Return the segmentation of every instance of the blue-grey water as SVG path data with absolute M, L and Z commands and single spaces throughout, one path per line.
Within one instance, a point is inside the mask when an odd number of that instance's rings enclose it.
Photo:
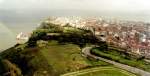
M 49 16 L 105 16 L 109 18 L 110 17 L 115 17 L 119 19 L 132 20 L 144 21 L 149 22 L 150 20 L 150 15 L 141 13 L 123 13 L 118 13 L 112 12 L 106 11 L 108 12 L 102 12 L 82 10 L 31 10 L 21 11 L 5 10 L 0 10 L 0 51 L 1 51 L 8 48 L 12 46 L 16 43 L 15 39 L 17 34 L 21 32 L 26 32 L 26 33 L 30 32 L 37 27 L 37 24 L 39 24 L 41 20 L 42 20 Z

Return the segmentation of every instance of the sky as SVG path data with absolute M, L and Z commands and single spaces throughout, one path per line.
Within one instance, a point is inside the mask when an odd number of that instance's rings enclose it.
M 9 42 L 14 40 L 10 40 L 9 38 L 11 38 L 13 39 L 11 32 L 11 31 L 16 32 L 16 34 L 23 31 L 24 32 L 28 32 L 34 29 L 41 20 L 41 19 L 46 18 L 49 16 L 58 16 L 56 15 L 63 16 L 77 15 L 86 16 L 101 16 L 105 15 L 109 17 L 111 16 L 120 19 L 132 20 L 145 21 L 150 22 L 150 0 L 0 0 L 0 23 L 3 23 L 1 24 L 0 25 L 0 43 L 2 43 L 5 45 L 0 45 L 0 49 L 5 46 L 7 46 L 11 44 Z M 7 33 L 9 34 L 6 35 L 6 32 Z
M 0 13 L 1 11 L 0 17 L 1 17 L 0 19 L 11 19 L 15 18 L 11 16 L 26 16 L 22 19 L 28 20 L 25 17 L 28 15 L 36 17 L 40 16 L 42 13 L 42 17 L 45 17 L 50 15 L 53 16 L 58 15 L 62 16 L 71 15 L 85 15 L 89 16 L 90 15 L 94 15 L 98 16 L 101 15 L 114 16 L 119 18 L 124 17 L 124 19 L 131 18 L 137 20 L 137 19 L 145 21 L 145 20 L 150 21 L 150 0 L 0 0 Z M 10 16 L 10 17 L 8 16 L 9 14 Z M 16 20 L 18 21 L 17 18 Z M 11 21 L 13 21 L 12 19 Z
M 31 10 L 36 9 L 34 10 L 42 9 L 40 10 L 44 9 L 48 10 L 63 9 L 67 9 L 88 10 L 105 11 L 114 11 L 131 12 L 139 12 L 141 11 L 146 12 L 150 12 L 150 1 L 148 0 L 0 0 L 0 9 L 3 10 L 18 10 L 16 11 L 22 10 L 20 11 L 25 10 Z
M 50 16 L 68 16 L 72 15 L 83 16 L 106 16 L 110 17 L 110 16 L 119 18 L 135 20 L 139 20 L 146 21 L 150 22 L 150 0 L 0 0 L 0 21 L 10 21 L 15 22 L 21 20 L 28 20 L 30 17 L 39 18 Z M 19 18 L 22 17 L 22 19 Z M 31 21 L 30 19 L 29 21 Z

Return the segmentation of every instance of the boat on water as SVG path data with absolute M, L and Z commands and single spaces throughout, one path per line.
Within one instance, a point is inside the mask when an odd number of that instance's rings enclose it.
M 30 34 L 21 32 L 22 33 L 19 33 L 16 37 L 17 43 L 19 44 L 23 44 L 29 40 Z

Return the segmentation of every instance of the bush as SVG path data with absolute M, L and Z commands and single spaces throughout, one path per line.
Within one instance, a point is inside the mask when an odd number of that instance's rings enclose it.
M 34 31 L 32 35 L 29 39 L 27 43 L 28 43 L 28 47 L 32 47 L 36 46 L 37 39 L 38 40 L 42 39 L 46 36 L 46 32 L 42 31 L 43 32 L 39 31 Z
M 9 75 L 6 76 L 23 76 L 20 69 L 14 64 L 13 64 L 8 60 L 4 60 L 2 61 L 4 64 L 4 66 L 7 72 L 5 73 Z
M 43 40 L 38 40 L 36 44 L 39 46 L 37 47 L 43 47 L 48 45 L 48 42 Z
M 0 56 L 0 75 L 4 75 L 2 74 L 6 73 L 5 66 L 4 68 L 4 63 L 2 62 L 2 58 Z
M 100 50 L 96 48 L 95 48 L 93 49 L 92 49 L 91 53 L 98 56 L 108 59 L 121 63 L 126 64 L 130 66 L 131 66 L 143 69 L 143 70 L 150 71 L 150 62 L 147 66 L 146 62 L 145 62 L 142 60 L 141 59 L 139 60 L 134 59 L 126 57 L 127 56 L 123 56 L 119 54 L 117 54 L 118 52 L 111 51 L 113 52 L 109 51 L 108 52 Z

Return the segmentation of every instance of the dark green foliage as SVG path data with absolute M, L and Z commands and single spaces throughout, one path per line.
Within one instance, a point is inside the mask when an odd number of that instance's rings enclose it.
M 100 41 L 96 40 L 98 41 L 97 44 L 100 48 L 96 48 L 100 50 L 107 51 L 108 49 L 108 44 L 105 42 Z
M 21 72 L 20 68 L 19 68 L 14 64 L 9 61 L 10 60 L 5 59 L 1 61 L 3 62 L 6 72 L 4 75 L 7 76 L 23 76 Z
M 53 72 L 51 72 L 52 69 L 50 65 L 48 65 L 47 60 L 44 60 L 46 59 L 42 57 L 41 53 L 39 53 L 38 48 L 34 47 L 30 48 L 32 47 L 28 48 L 30 47 L 27 48 L 27 47 L 22 50 L 23 49 L 17 48 L 16 50 L 16 47 L 15 47 L 8 49 L 5 51 L 1 53 L 2 59 L 7 59 L 11 62 L 17 65 L 19 69 L 21 69 L 23 75 L 32 76 L 33 76 L 34 72 L 40 70 L 49 70 L 46 72 L 52 75 L 50 76 L 53 76 Z M 5 68 L 4 70 L 2 69 L 0 70 L 5 71 Z M 36 62 L 32 62 L 34 61 L 36 60 Z
M 95 48 L 90 52 L 93 54 L 101 57 L 115 61 L 121 63 L 126 64 L 130 66 L 136 67 L 147 71 L 150 71 L 150 63 L 145 62 L 143 59 L 143 58 L 136 59 L 131 57 L 130 54 L 119 51 L 113 50 L 107 50 L 109 51 L 100 50 L 99 48 Z
M 7 59 L 16 64 L 20 67 L 23 72 L 23 74 L 27 72 L 26 68 L 27 69 L 29 69 L 28 65 L 27 64 L 28 60 L 32 58 L 31 57 L 27 57 L 27 56 L 22 54 L 21 52 L 23 52 L 20 48 L 18 49 L 12 48 L 7 50 L 3 52 L 2 51 L 1 57 L 2 55 L 3 59 Z
M 96 43 L 96 38 L 91 35 L 87 35 L 79 34 L 75 32 L 73 33 L 69 34 L 71 33 L 64 33 L 60 35 L 58 41 L 61 43 L 65 42 L 69 42 L 79 45 L 81 47 L 82 47 L 87 43 Z
M 29 47 L 33 47 L 37 45 L 36 44 L 37 40 L 39 40 L 45 37 L 46 36 L 46 32 L 42 31 L 43 32 L 36 30 L 38 31 L 34 31 L 28 42 L 27 42 Z
M 26 43 L 28 43 L 28 47 L 32 47 L 36 46 L 36 44 L 37 40 L 47 40 L 48 39 L 47 34 L 48 33 L 61 33 L 63 30 L 61 26 L 50 23 L 47 23 L 43 22 L 39 28 L 36 29 L 38 30 L 34 30 L 28 42 Z
M 55 24 L 44 22 L 42 22 L 39 28 L 38 26 L 38 29 L 49 29 L 56 28 L 56 26 L 60 26 Z
M 49 32 L 57 33 L 61 33 L 63 30 L 61 26 L 59 25 L 54 24 L 50 23 L 42 22 L 40 26 L 37 30 L 41 30 L 41 29 L 46 30 L 44 31 L 48 33 Z
M 0 56 L 0 76 L 4 74 L 5 73 L 6 73 L 5 69 L 4 64 L 2 61 L 2 58 Z
M 28 44 L 31 48 L 32 47 L 36 46 L 36 41 L 39 40 L 57 40 L 60 42 L 58 43 L 63 43 L 68 42 L 79 45 L 81 48 L 85 46 L 86 43 L 91 43 L 95 44 L 93 43 L 102 44 L 100 43 L 99 43 L 97 38 L 92 34 L 93 33 L 87 30 L 84 30 L 72 27 L 68 24 L 65 24 L 67 25 L 63 27 L 61 26 L 49 23 L 42 23 L 42 25 L 38 29 L 34 31 L 31 37 L 28 42 Z M 45 35 L 49 33 L 58 33 L 61 35 Z M 105 49 L 105 44 L 104 47 Z
M 145 59 L 145 56 L 142 56 L 138 58 L 137 61 Z

